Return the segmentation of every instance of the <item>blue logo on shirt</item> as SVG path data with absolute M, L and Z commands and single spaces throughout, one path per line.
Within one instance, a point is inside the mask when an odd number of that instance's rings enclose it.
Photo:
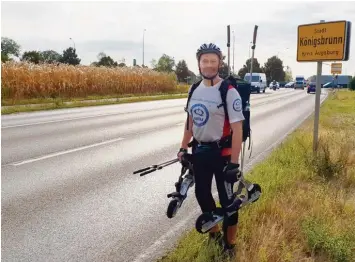
M 233 105 L 233 109 L 238 112 L 240 112 L 242 109 L 242 102 L 240 98 L 238 98 L 234 100 Z
M 206 106 L 202 104 L 196 104 L 192 106 L 190 112 L 192 116 L 193 122 L 196 126 L 200 127 L 204 126 L 207 122 L 209 118 L 209 112 Z

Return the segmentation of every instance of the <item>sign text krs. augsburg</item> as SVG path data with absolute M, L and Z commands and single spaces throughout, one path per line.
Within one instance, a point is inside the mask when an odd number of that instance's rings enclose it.
M 331 61 L 338 60 L 343 60 L 346 58 L 346 54 L 349 43 L 348 34 L 347 33 L 348 27 L 346 21 L 335 21 L 337 22 L 320 23 L 314 24 L 300 25 L 298 28 L 298 40 L 297 57 L 297 61 L 301 62 L 304 61 L 322 61 L 327 60 Z

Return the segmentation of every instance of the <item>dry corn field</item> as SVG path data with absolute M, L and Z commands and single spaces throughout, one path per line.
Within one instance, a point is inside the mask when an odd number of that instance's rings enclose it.
M 139 94 L 150 94 L 174 92 L 176 89 L 177 83 L 175 74 L 168 74 L 156 72 L 147 68 L 112 68 L 88 66 L 82 65 L 78 66 L 47 64 L 43 64 L 37 65 L 29 63 L 8 62 L 2 63 L 1 74 L 1 85 L 2 99 L 7 99 L 15 101 L 21 99 L 44 98 L 80 98 L 89 96 Z

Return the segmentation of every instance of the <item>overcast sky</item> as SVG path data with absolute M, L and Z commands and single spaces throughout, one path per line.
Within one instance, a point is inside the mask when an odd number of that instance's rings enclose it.
M 200 44 L 206 42 L 213 42 L 220 46 L 223 52 L 227 55 L 226 38 L 226 27 L 229 23 L 235 32 L 235 71 L 239 70 L 249 55 L 249 43 L 252 38 L 253 30 L 255 23 L 259 26 L 255 56 L 263 66 L 268 57 L 278 54 L 285 64 L 291 67 L 293 75 L 302 74 L 307 77 L 316 73 L 316 63 L 297 63 L 296 58 L 297 36 L 297 25 L 318 22 L 322 19 L 327 21 L 336 20 L 349 20 L 355 23 L 355 2 L 254 2 L 218 1 L 174 2 L 170 1 L 158 2 L 73 2 L 1 2 L 1 35 L 12 38 L 20 44 L 23 51 L 36 49 L 41 50 L 52 49 L 61 53 L 66 48 L 73 45 L 70 36 L 75 42 L 77 52 L 84 65 L 96 61 L 98 52 L 104 52 L 118 61 L 125 58 L 127 64 L 131 66 L 135 57 L 138 64 L 142 64 L 142 47 L 143 31 L 145 27 L 145 64 L 150 66 L 151 59 L 157 59 L 164 53 L 174 57 L 177 62 L 182 59 L 186 60 L 189 67 L 193 72 L 198 73 L 195 52 Z M 353 35 L 349 62 L 343 62 L 343 73 L 355 75 L 355 40 Z M 330 66 L 323 64 L 323 74 L 330 74 Z M 233 63 L 232 38 L 231 40 L 231 67 Z

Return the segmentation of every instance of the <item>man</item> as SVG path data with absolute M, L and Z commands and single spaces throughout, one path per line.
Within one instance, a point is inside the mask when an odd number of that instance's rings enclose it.
M 234 87 L 229 85 L 226 100 L 229 120 L 225 115 L 219 88 L 223 80 L 219 75 L 219 70 L 222 65 L 222 52 L 215 44 L 203 44 L 198 50 L 196 54 L 200 73 L 203 79 L 200 84 L 194 91 L 191 97 L 188 107 L 188 120 L 186 124 L 180 150 L 178 153 L 179 160 L 187 151 L 189 142 L 193 137 L 193 145 L 192 150 L 195 181 L 195 193 L 202 212 L 212 212 L 217 208 L 211 192 L 212 179 L 215 174 L 215 178 L 220 202 L 223 208 L 229 205 L 233 202 L 233 183 L 226 181 L 226 174 L 239 175 L 239 155 L 241 150 L 242 140 L 242 122 L 244 118 L 242 111 L 241 97 Z M 238 218 L 238 213 L 235 213 L 223 224 L 223 245 L 224 251 L 234 251 Z M 209 233 L 209 240 L 213 239 L 219 242 L 222 238 L 220 230 L 217 224 Z M 232 136 L 232 141 L 231 146 L 221 146 L 223 138 Z

